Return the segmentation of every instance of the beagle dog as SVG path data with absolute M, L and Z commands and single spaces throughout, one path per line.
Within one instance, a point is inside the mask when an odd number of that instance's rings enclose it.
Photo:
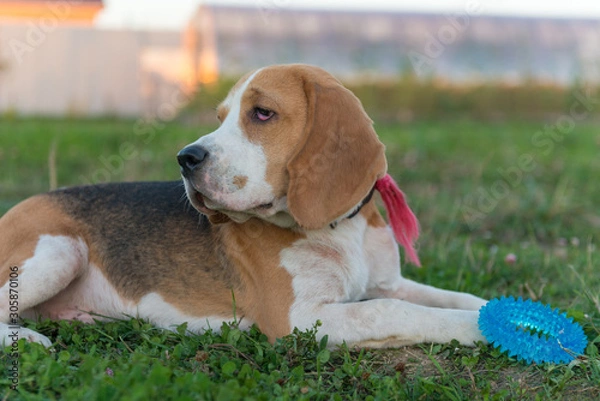
M 48 346 L 53 342 L 45 336 L 20 325 L 19 317 L 76 320 L 92 323 L 96 320 L 137 316 L 167 330 L 186 322 L 189 331 L 218 330 L 222 323 L 237 319 L 241 329 L 256 324 L 272 341 L 291 332 L 293 328 L 308 329 L 320 320 L 319 336 L 328 335 L 330 345 L 345 343 L 362 347 L 394 347 L 423 342 L 445 343 L 455 339 L 466 346 L 485 340 L 478 328 L 478 310 L 486 301 L 473 295 L 437 289 L 401 277 L 399 251 L 393 232 L 379 212 L 372 194 L 375 183 L 386 175 L 387 165 L 383 147 L 358 99 L 328 72 L 313 66 L 292 64 L 266 67 L 243 76 L 216 110 L 220 128 L 185 147 L 178 155 L 183 181 L 119 183 L 67 188 L 32 197 L 15 206 L 0 219 L 0 340 L 7 345 L 19 337 Z

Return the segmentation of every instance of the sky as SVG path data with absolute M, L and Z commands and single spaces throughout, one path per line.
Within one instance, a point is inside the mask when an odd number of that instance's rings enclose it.
M 204 3 L 216 4 L 239 5 L 261 8 L 324 8 L 346 10 L 384 10 L 412 12 L 445 13 L 455 13 L 476 8 L 480 14 L 491 15 L 588 18 L 600 18 L 600 0 L 489 0 L 364 0 L 360 1 L 348 0 L 205 0 Z M 104 28 L 135 29 L 154 29 L 181 30 L 185 25 L 202 0 L 104 0 L 105 8 L 96 19 L 96 26 Z

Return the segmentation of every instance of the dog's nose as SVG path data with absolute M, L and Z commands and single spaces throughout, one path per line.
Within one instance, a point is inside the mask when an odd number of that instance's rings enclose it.
M 185 176 L 190 173 L 201 164 L 206 159 L 208 155 L 208 151 L 204 148 L 200 146 L 188 146 L 183 149 L 178 153 L 177 158 L 178 162 L 181 167 L 182 172 Z

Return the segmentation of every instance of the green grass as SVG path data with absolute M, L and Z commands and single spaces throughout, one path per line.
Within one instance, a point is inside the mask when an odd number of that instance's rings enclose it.
M 407 195 L 421 223 L 420 254 L 424 268 L 404 267 L 403 275 L 436 286 L 475 293 L 488 298 L 503 295 L 530 297 L 566 311 L 582 324 L 590 342 L 585 356 L 568 365 L 525 365 L 486 345 L 469 349 L 455 344 L 444 345 L 428 344 L 391 350 L 328 349 L 314 339 L 314 331 L 293 334 L 271 345 L 256 328 L 247 333 L 226 325 L 220 334 L 189 335 L 183 326 L 176 332 L 165 332 L 137 319 L 90 325 L 65 322 L 26 322 L 56 342 L 51 352 L 36 344 L 20 343 L 20 380 L 17 392 L 8 390 L 7 354 L 1 354 L 0 398 L 32 400 L 53 399 L 206 399 L 223 400 L 248 399 L 374 399 L 379 400 L 464 399 L 517 400 L 521 399 L 594 400 L 600 399 L 600 276 L 598 247 L 600 190 L 597 180 L 600 169 L 598 124 L 580 121 L 571 132 L 545 143 L 537 132 L 544 129 L 544 123 L 513 121 L 486 123 L 457 119 L 377 126 L 381 138 L 386 143 L 390 170 Z M 101 181 L 177 179 L 179 175 L 174 155 L 180 148 L 215 127 L 194 128 L 177 122 L 165 125 L 119 120 L 0 119 L 0 214 L 25 197 L 49 189 L 53 174 L 59 186 Z M 518 167 L 525 154 L 531 160 L 526 169 Z M 504 262 L 510 252 L 518 257 L 514 264 Z

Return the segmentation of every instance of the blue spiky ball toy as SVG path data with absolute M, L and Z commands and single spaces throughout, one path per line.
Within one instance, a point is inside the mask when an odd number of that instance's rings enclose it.
M 582 328 L 564 313 L 560 313 L 558 309 L 553 310 L 549 305 L 513 297 L 504 297 L 491 300 L 479 310 L 479 328 L 490 343 L 504 351 L 508 352 L 509 356 L 515 357 L 528 363 L 568 363 L 583 353 L 587 344 L 587 339 Z

